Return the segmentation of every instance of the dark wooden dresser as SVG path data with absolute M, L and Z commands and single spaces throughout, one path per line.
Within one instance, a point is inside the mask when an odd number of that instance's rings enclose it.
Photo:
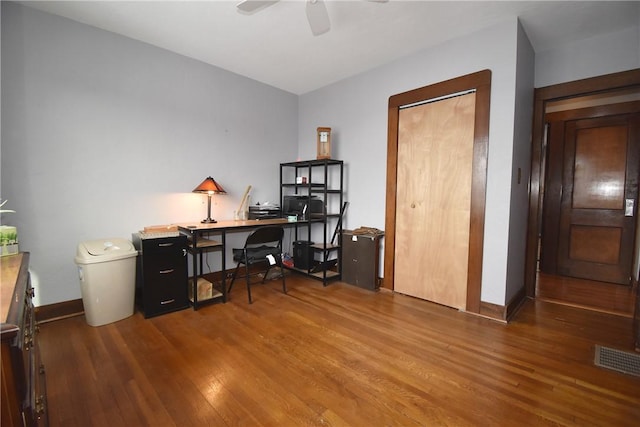
M 378 274 L 379 268 L 379 261 L 380 241 L 381 235 L 356 234 L 351 230 L 342 230 L 342 280 L 347 283 L 371 290 L 376 290 L 379 286 Z
M 0 306 L 2 319 L 1 332 L 1 426 L 48 426 L 48 420 L 45 373 L 40 357 L 37 337 L 38 329 L 36 324 L 32 299 L 34 294 L 28 269 L 29 253 L 21 253 L 0 258 L 1 267 L 0 288 Z

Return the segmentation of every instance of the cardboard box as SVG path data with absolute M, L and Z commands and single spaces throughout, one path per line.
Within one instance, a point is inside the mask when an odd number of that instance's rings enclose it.
M 159 225 L 145 226 L 143 230 L 146 233 L 151 233 L 172 232 L 176 232 L 178 231 L 178 227 L 177 225 L 173 225 L 169 224 L 171 225 Z
M 204 278 L 199 277 L 197 281 L 197 297 L 198 301 L 202 301 L 213 298 L 221 295 L 221 293 L 213 288 L 213 284 L 209 281 Z M 189 279 L 189 299 L 193 302 L 193 279 Z

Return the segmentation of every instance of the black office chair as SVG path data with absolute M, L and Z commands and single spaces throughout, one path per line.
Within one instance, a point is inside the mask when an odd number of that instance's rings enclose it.
M 263 283 L 267 277 L 268 273 L 273 266 L 278 266 L 281 272 L 283 291 L 286 295 L 286 287 L 284 270 L 282 264 L 282 241 L 284 233 L 283 227 L 277 226 L 265 226 L 257 229 L 250 234 L 247 238 L 244 248 L 240 249 L 233 249 L 233 258 L 237 265 L 232 277 L 228 290 L 229 293 L 231 290 L 241 265 L 244 265 L 248 296 L 249 303 L 252 304 L 250 273 L 250 267 L 257 265 L 264 264 L 268 267 L 265 272 L 261 283 Z

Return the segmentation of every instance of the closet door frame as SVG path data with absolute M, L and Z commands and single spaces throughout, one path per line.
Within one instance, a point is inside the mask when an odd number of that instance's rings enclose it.
M 487 160 L 488 150 L 491 70 L 484 70 L 479 72 L 470 74 L 442 82 L 395 95 L 389 97 L 388 116 L 387 181 L 386 190 L 385 235 L 384 276 L 382 287 L 390 290 L 394 290 L 395 256 L 395 239 L 398 154 L 398 132 L 399 112 L 402 107 L 474 89 L 476 93 L 471 197 L 468 266 L 466 312 L 480 313 L 480 309 L 486 193 Z

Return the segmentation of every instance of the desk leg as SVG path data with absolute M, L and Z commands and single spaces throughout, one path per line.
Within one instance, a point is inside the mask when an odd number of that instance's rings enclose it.
M 226 275 L 226 231 L 223 229 L 221 233 L 222 246 L 221 251 L 221 261 L 222 277 L 221 281 L 222 285 L 223 303 L 227 303 L 227 298 Z
M 198 307 L 198 294 L 197 290 L 198 268 L 198 259 L 197 236 L 197 232 L 192 231 L 191 235 L 192 239 L 192 259 L 193 279 L 191 284 L 192 288 L 193 304 L 193 310 L 196 311 Z

